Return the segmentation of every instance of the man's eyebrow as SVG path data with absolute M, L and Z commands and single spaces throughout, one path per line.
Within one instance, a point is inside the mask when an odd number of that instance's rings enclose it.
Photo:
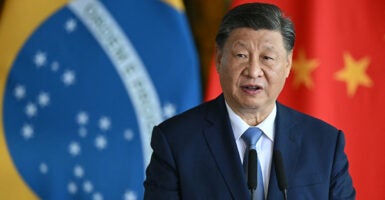
M 240 40 L 236 41 L 235 41 L 232 46 L 233 47 L 240 47 L 247 48 L 250 46 L 244 42 Z
M 262 49 L 270 51 L 275 51 L 276 49 L 274 45 L 267 43 L 266 45 L 266 43 L 262 45 Z

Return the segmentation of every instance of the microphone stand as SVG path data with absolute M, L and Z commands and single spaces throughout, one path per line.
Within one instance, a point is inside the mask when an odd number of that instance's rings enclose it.
M 254 192 L 254 189 L 250 189 L 250 193 L 251 195 L 250 200 L 253 200 L 254 194 L 253 196 Z
M 287 189 L 283 189 L 285 190 L 282 190 L 283 196 L 284 196 L 284 200 L 287 200 Z
M 257 169 L 257 153 L 255 149 L 251 149 L 249 150 L 248 161 L 248 169 L 247 176 L 248 174 L 247 181 L 248 187 L 250 191 L 251 196 L 251 200 L 253 200 L 254 192 L 256 190 L 257 186 L 257 181 L 258 183 L 257 176 L 258 176 Z
M 287 182 L 284 167 L 282 155 L 280 151 L 278 150 L 274 150 L 273 155 L 273 156 L 275 167 L 277 178 L 277 180 L 279 188 L 282 192 L 284 200 L 287 200 L 287 187 L 288 189 Z

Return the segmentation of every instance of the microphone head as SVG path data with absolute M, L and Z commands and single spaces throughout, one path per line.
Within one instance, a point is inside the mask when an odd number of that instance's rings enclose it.
M 250 149 L 248 157 L 248 171 L 247 175 L 248 175 L 247 179 L 247 183 L 250 190 L 255 190 L 257 186 L 257 174 L 258 176 L 257 169 L 258 166 L 257 161 L 257 153 L 255 149 Z
M 284 165 L 282 156 L 280 151 L 278 150 L 274 150 L 273 155 L 274 163 L 277 177 L 279 189 L 282 191 L 287 189 L 287 181 L 285 173 Z

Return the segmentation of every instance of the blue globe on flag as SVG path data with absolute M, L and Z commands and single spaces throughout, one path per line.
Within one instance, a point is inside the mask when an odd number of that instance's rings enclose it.
M 8 150 L 16 169 L 27 186 L 41 199 L 121 199 L 130 200 L 143 198 L 143 182 L 145 174 L 145 168 L 149 161 L 151 153 L 150 144 L 152 127 L 162 121 L 199 103 L 201 99 L 198 61 L 195 52 L 184 13 L 167 3 L 155 0 L 135 1 L 118 1 L 76 0 L 70 2 L 45 20 L 29 37 L 16 56 L 7 76 L 3 101 L 3 114 L 4 134 Z

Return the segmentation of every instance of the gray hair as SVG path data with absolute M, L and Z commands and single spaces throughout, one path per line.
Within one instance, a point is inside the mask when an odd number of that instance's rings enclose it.
M 216 43 L 220 49 L 222 49 L 231 31 L 237 28 L 241 28 L 245 27 L 254 29 L 255 30 L 264 29 L 278 31 L 280 32 L 283 38 L 285 48 L 288 52 L 292 50 L 294 46 L 295 38 L 295 33 L 294 26 L 292 22 L 288 17 L 284 16 L 280 9 L 276 6 L 271 4 L 259 3 L 247 3 L 236 7 L 229 11 L 223 18 L 216 36 Z

